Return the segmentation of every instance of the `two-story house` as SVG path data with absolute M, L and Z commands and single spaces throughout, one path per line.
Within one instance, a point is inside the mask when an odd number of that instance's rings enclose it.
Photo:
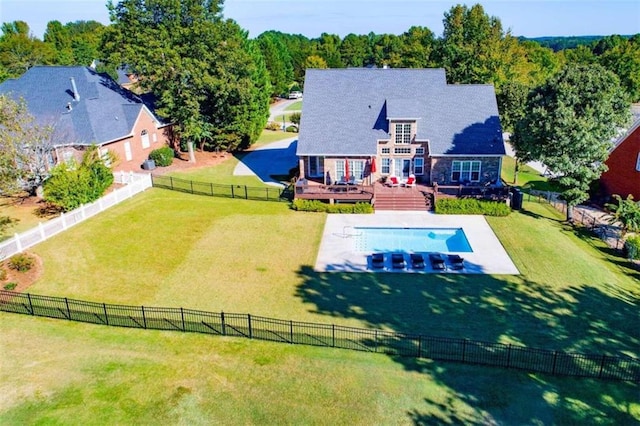
M 309 69 L 306 73 L 304 88 L 305 93 L 297 152 L 299 158 L 300 176 L 308 181 L 328 184 L 349 178 L 358 182 L 372 183 L 383 177 L 396 176 L 400 181 L 414 174 L 418 181 L 427 184 L 481 184 L 500 181 L 501 159 L 505 152 L 494 89 L 492 85 L 447 85 L 444 69 L 355 69 Z

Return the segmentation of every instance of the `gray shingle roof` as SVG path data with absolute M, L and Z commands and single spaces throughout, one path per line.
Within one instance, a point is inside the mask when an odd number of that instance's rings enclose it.
M 56 143 L 81 145 L 100 144 L 123 138 L 129 135 L 140 112 L 145 104 L 138 96 L 120 86 L 106 74 L 101 74 L 88 67 L 74 66 L 37 66 L 30 69 L 18 79 L 8 80 L 0 84 L 0 93 L 7 94 L 17 100 L 23 97 L 29 110 L 39 124 L 55 125 Z M 74 79 L 80 99 L 75 101 L 70 78 Z M 165 124 L 159 120 L 159 124 Z
M 307 70 L 304 89 L 304 97 L 297 155 L 376 155 L 376 141 L 389 139 L 389 118 L 417 119 L 418 132 L 416 136 L 417 140 L 429 140 L 430 155 L 504 155 L 504 148 L 494 89 L 492 85 L 446 85 L 445 69 L 351 69 Z

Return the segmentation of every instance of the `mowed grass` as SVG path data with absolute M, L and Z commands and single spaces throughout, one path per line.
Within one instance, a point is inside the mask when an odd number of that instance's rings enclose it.
M 34 248 L 45 262 L 45 275 L 29 290 L 36 293 L 121 304 L 182 307 L 402 331 L 591 353 L 638 355 L 640 343 L 637 326 L 640 275 L 623 259 L 587 235 L 564 226 L 559 214 L 543 204 L 525 203 L 525 211 L 488 221 L 523 275 L 512 276 L 316 273 L 313 269 L 325 218 L 322 214 L 292 212 L 286 204 L 220 199 L 151 189 Z M 111 424 L 165 422 L 173 423 L 280 424 L 487 424 L 629 424 L 640 421 L 639 384 L 551 377 L 506 370 L 413 360 L 324 348 L 314 348 L 177 333 L 120 329 L 3 314 L 0 329 L 3 336 L 0 390 L 5 395 L 0 420 L 9 424 L 28 422 Z M 105 415 L 106 406 L 116 407 L 112 422 Z
M 0 241 L 10 237 L 14 234 L 23 232 L 37 226 L 39 222 L 45 222 L 48 218 L 43 218 L 36 215 L 36 211 L 37 205 L 29 201 L 25 202 L 19 197 L 0 197 L 0 216 L 7 216 L 17 221 L 6 228 L 4 235 L 0 234 Z
M 519 167 L 517 182 L 514 182 L 515 168 L 516 163 L 515 158 L 508 156 L 502 156 L 502 178 L 507 184 L 527 189 L 532 189 L 542 191 L 546 191 L 559 192 L 561 189 L 556 182 L 551 181 L 546 177 L 541 175 L 540 172 L 525 164 L 521 164 Z
M 285 108 L 285 111 L 300 111 L 302 108 L 302 102 L 304 101 L 296 101 Z
M 522 372 L 463 365 L 410 360 L 344 350 L 298 346 L 201 335 L 114 328 L 3 313 L 0 325 L 3 341 L 0 351 L 3 359 L 0 369 L 0 423 L 8 425 L 35 424 L 96 425 L 144 424 L 307 424 L 311 425 L 434 424 L 634 424 L 640 417 L 640 410 L 636 398 L 638 388 L 635 384 L 530 375 Z

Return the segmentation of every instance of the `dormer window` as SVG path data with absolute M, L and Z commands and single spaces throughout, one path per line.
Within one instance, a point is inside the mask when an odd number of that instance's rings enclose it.
M 395 126 L 395 144 L 411 144 L 411 123 L 396 123 Z

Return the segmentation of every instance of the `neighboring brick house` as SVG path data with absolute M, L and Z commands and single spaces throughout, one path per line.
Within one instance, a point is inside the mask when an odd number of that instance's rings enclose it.
M 494 89 L 492 85 L 447 85 L 444 69 L 354 69 L 307 69 L 304 87 L 305 99 L 303 104 L 297 152 L 301 178 L 323 183 L 340 181 L 346 174 L 358 180 L 374 182 L 381 177 L 393 175 L 403 180 L 413 173 L 421 183 L 447 185 L 464 183 L 481 184 L 500 181 L 501 163 L 505 151 Z
M 628 131 L 614 143 L 614 147 L 605 163 L 609 169 L 601 176 L 600 182 L 602 190 L 608 199 L 615 194 L 619 195 L 625 200 L 629 194 L 633 196 L 634 200 L 640 201 L 640 105 L 634 105 L 633 110 L 634 122 Z
M 139 170 L 151 151 L 169 143 L 171 138 L 171 125 L 158 118 L 154 113 L 152 104 L 121 86 L 106 74 L 99 73 L 90 67 L 76 66 L 37 66 L 30 69 L 19 78 L 8 80 L 0 84 L 0 94 L 7 94 L 17 101 L 21 98 L 25 100 L 29 111 L 38 124 L 54 126 L 54 141 L 55 151 L 52 157 L 52 164 L 73 158 L 80 159 L 85 149 L 92 145 L 98 146 L 102 152 L 111 151 L 117 155 L 118 160 L 113 169 L 117 170 L 134 171 Z

